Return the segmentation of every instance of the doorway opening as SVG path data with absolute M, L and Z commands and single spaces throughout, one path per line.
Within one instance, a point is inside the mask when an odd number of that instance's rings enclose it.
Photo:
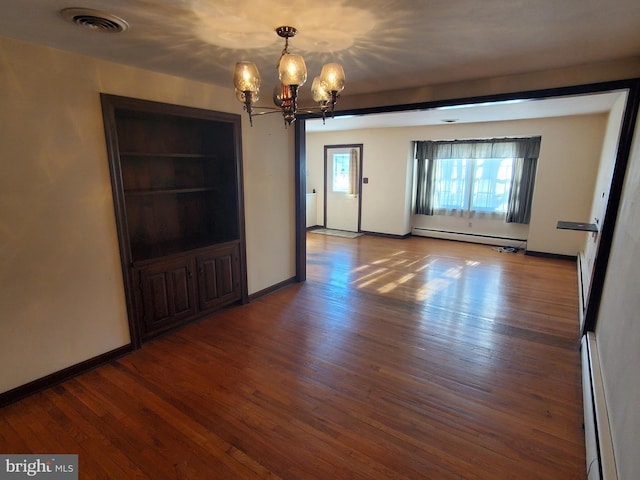
M 592 246 L 593 256 L 590 280 L 581 308 L 583 332 L 594 330 L 611 247 L 627 164 L 631 147 L 636 119 L 640 105 L 640 78 L 607 82 L 478 97 L 441 100 L 421 103 L 389 106 L 376 109 L 353 110 L 336 113 L 336 118 L 342 117 L 347 121 L 362 121 L 360 128 L 380 128 L 381 117 L 397 126 L 409 126 L 407 116 L 421 116 L 437 113 L 444 109 L 456 108 L 457 115 L 467 107 L 484 107 L 476 110 L 486 112 L 494 106 L 501 109 L 514 107 L 532 108 L 538 106 L 541 100 L 551 102 L 554 107 L 562 108 L 562 103 L 576 98 L 588 101 L 605 93 L 626 92 L 617 145 L 611 167 L 610 186 L 602 201 L 602 212 L 598 217 L 599 229 L 597 242 Z M 302 117 L 296 126 L 296 167 L 297 211 L 302 213 L 305 203 L 307 143 L 306 137 L 307 124 L 311 117 Z M 296 246 L 296 281 L 306 280 L 306 256 L 304 220 L 300 215 L 297 219 Z M 344 131 L 346 122 L 336 122 L 326 131 Z M 312 121 L 309 125 L 313 130 Z M 586 105 L 587 101 L 579 103 Z M 573 112 L 579 114 L 586 112 Z
M 328 229 L 350 232 L 360 232 L 361 226 L 361 215 L 362 201 L 361 197 L 362 161 L 363 144 L 346 144 L 344 145 L 325 145 L 324 150 L 323 226 Z

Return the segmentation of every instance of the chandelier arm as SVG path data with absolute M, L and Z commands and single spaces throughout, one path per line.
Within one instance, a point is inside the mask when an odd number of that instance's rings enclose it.
M 300 107 L 296 108 L 298 113 L 311 113 L 309 114 L 320 112 L 331 112 L 331 108 L 329 103 L 321 105 L 313 105 Z M 278 107 L 260 106 L 252 105 L 252 115 L 256 116 L 259 115 L 265 115 L 263 114 L 282 112 L 282 108 Z
M 273 113 L 281 113 L 281 109 L 276 107 L 258 107 L 254 106 L 253 109 L 252 115 L 255 116 L 260 116 Z
M 324 125 L 327 117 L 328 112 L 333 119 L 333 110 L 327 105 L 320 106 L 311 106 L 298 108 L 298 113 L 317 115 L 322 118 Z M 252 111 L 250 115 L 250 123 L 252 126 L 251 118 L 254 117 L 278 113 L 282 114 L 282 109 L 277 107 L 270 107 L 252 106 Z

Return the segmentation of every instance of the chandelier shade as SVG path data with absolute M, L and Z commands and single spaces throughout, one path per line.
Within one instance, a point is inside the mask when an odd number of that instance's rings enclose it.
M 311 90 L 312 94 L 313 101 L 320 103 L 329 101 L 330 97 L 329 93 L 324 86 L 320 76 L 316 76 L 313 81 Z
M 307 77 L 307 71 L 304 59 L 301 55 L 291 54 L 288 49 L 288 40 L 297 34 L 297 29 L 289 26 L 283 26 L 276 29 L 277 34 L 285 40 L 285 45 L 277 65 L 278 77 L 278 83 L 274 90 L 273 99 L 276 107 L 260 107 L 252 105 L 258 100 L 261 81 L 259 72 L 255 63 L 247 61 L 236 62 L 233 78 L 237 98 L 244 106 L 244 110 L 248 113 L 251 126 L 253 116 L 281 111 L 285 122 L 285 126 L 295 122 L 298 109 L 297 101 L 298 89 L 306 83 Z M 318 105 L 302 108 L 305 113 L 320 112 L 324 121 L 327 112 L 333 114 L 338 95 L 345 88 L 345 77 L 343 67 L 336 63 L 330 63 L 323 66 L 320 76 L 314 78 L 312 85 L 312 98 Z
M 286 54 L 281 57 L 278 67 L 279 79 L 282 84 L 287 85 L 295 85 L 299 87 L 305 84 L 307 77 L 307 69 L 303 57 L 296 54 Z
M 256 92 L 259 90 L 261 82 L 260 76 L 256 65 L 252 62 L 245 61 L 241 61 L 236 63 L 234 74 L 234 84 L 236 89 L 243 92 L 246 91 Z
M 330 92 L 334 91 L 339 93 L 344 89 L 345 83 L 345 75 L 342 66 L 336 63 L 330 63 L 323 66 L 320 76 L 323 88 L 327 91 Z

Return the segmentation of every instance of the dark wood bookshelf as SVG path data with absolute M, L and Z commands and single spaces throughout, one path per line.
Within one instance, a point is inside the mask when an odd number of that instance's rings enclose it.
M 235 115 L 102 94 L 103 109 L 122 262 L 132 335 L 137 343 L 227 304 L 247 300 L 240 127 L 240 117 Z

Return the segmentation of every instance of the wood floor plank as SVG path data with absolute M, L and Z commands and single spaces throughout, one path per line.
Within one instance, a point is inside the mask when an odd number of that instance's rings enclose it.
M 576 266 L 574 262 L 499 252 L 488 246 L 412 237 L 404 240 L 366 236 L 351 239 L 309 234 L 307 282 L 282 289 L 243 306 L 229 308 L 149 342 L 138 351 L 0 410 L 0 451 L 16 453 L 79 453 L 81 478 L 140 479 L 508 479 L 585 479 L 585 467 L 578 326 Z

